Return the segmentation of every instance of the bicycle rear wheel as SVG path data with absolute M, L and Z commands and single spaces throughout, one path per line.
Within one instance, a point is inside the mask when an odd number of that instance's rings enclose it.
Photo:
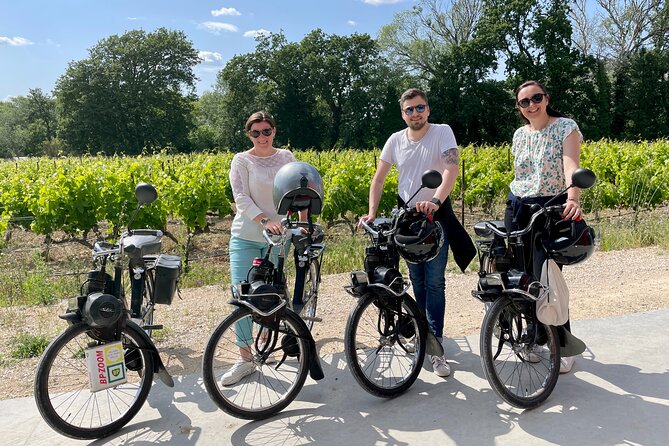
M 480 336 L 481 361 L 484 373 L 493 390 L 505 401 L 515 407 L 529 409 L 536 407 L 549 397 L 558 380 L 560 363 L 558 334 L 555 327 L 540 324 L 534 315 L 534 305 L 528 302 L 516 302 L 506 298 L 498 298 L 486 312 Z
M 212 399 L 222 410 L 236 417 L 256 420 L 265 418 L 279 412 L 292 402 L 301 389 L 306 379 L 311 361 L 311 352 L 307 340 L 310 335 L 303 323 L 293 311 L 286 311 L 276 317 L 276 321 L 264 320 L 259 318 L 246 308 L 238 308 L 221 322 L 211 336 L 204 351 L 203 362 L 203 380 L 207 391 Z M 234 367 L 244 370 L 230 380 L 230 374 Z
M 36 403 L 42 417 L 54 430 L 68 437 L 80 439 L 90 439 L 106 437 L 123 427 L 137 414 L 147 397 L 151 387 L 154 367 L 153 355 L 147 350 L 138 348 L 142 344 L 140 334 L 130 326 L 126 326 L 123 330 L 121 338 L 126 355 L 125 370 L 127 382 L 116 386 L 95 392 L 91 391 L 84 352 L 87 348 L 100 346 L 108 343 L 95 339 L 95 330 L 84 324 L 78 324 L 69 327 L 47 347 L 38 365 L 34 385 Z
M 406 391 L 416 380 L 421 370 L 426 350 L 427 328 L 421 321 L 419 308 L 413 299 L 408 295 L 398 298 L 381 297 L 374 293 L 367 293 L 361 297 L 348 318 L 344 340 L 347 361 L 355 379 L 367 392 L 379 397 L 394 397 Z
M 145 276 L 142 300 L 142 306 L 141 310 L 142 314 L 142 327 L 154 325 L 154 315 L 155 303 L 154 299 L 155 281 L 155 269 L 145 269 Z M 151 338 L 153 330 L 149 328 L 144 330 Z
M 297 284 L 303 284 L 302 293 L 302 306 L 299 313 L 310 331 L 312 330 L 314 323 L 314 318 L 316 317 L 318 298 L 318 290 L 320 282 L 320 264 L 318 259 L 312 259 L 309 263 L 308 268 L 297 268 L 295 282 Z

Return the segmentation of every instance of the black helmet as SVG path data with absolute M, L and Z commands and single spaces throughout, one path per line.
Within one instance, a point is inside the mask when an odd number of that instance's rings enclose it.
M 289 210 L 294 212 L 306 209 L 310 209 L 311 214 L 315 215 L 320 214 L 322 209 L 323 193 L 323 183 L 320 175 L 314 166 L 305 162 L 290 162 L 279 169 L 275 177 L 273 188 L 273 201 L 279 215 L 286 214 Z
M 443 229 L 440 223 L 429 218 L 425 214 L 409 212 L 404 211 L 397 219 L 394 237 L 394 241 L 398 251 L 405 260 L 410 263 L 417 263 L 428 262 L 436 257 L 444 242 L 444 234 Z
M 550 229 L 549 236 L 545 245 L 551 256 L 558 264 L 565 265 L 572 265 L 584 261 L 594 252 L 595 246 L 595 237 L 594 230 L 582 220 L 577 221 L 573 220 L 560 220 L 553 225 Z

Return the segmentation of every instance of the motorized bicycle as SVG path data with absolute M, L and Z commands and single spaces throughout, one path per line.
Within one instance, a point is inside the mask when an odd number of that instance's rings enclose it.
M 371 223 L 360 222 L 370 237 L 370 243 L 365 251 L 364 270 L 351 271 L 351 284 L 344 287 L 348 293 L 358 299 L 348 318 L 344 338 L 345 352 L 349 367 L 357 383 L 371 394 L 380 397 L 394 397 L 404 392 L 415 382 L 421 369 L 426 352 L 433 355 L 443 355 L 443 347 L 429 329 L 426 317 L 408 291 L 410 285 L 399 269 L 400 257 L 412 262 L 414 254 L 418 254 L 423 262 L 438 252 L 443 242 L 443 235 L 440 223 L 432 221 L 431 217 L 416 213 L 415 208 L 406 206 L 393 209 L 391 218 L 377 218 Z M 423 173 L 421 186 L 411 198 L 424 188 L 437 188 L 443 179 L 439 172 L 433 170 Z
M 150 229 L 129 229 L 140 208 L 157 200 L 157 192 L 152 185 L 141 183 L 134 189 L 138 205 L 130 219 L 127 231 L 123 232 L 117 243 L 97 242 L 93 249 L 93 261 L 96 268 L 90 272 L 81 289 L 81 295 L 70 299 L 66 312 L 58 317 L 68 322 L 68 328 L 53 340 L 44 352 L 38 365 L 34 381 L 34 396 L 41 416 L 54 430 L 66 436 L 79 439 L 90 439 L 106 437 L 122 428 L 137 414 L 147 397 L 155 374 L 162 382 L 171 387 L 175 384 L 166 369 L 150 336 L 153 331 L 163 328 L 153 322 L 155 304 L 171 304 L 181 269 L 180 257 L 160 254 L 162 231 Z M 126 285 L 128 279 L 130 284 L 130 303 L 126 299 Z M 113 269 L 113 276 L 106 271 L 110 265 Z
M 595 183 L 596 177 L 592 171 L 581 168 L 574 171 L 571 186 L 544 204 L 531 204 L 529 222 L 525 228 L 508 232 L 503 221 L 481 221 L 474 225 L 475 235 L 484 238 L 476 241 L 480 265 L 477 286 L 472 295 L 487 306 L 480 333 L 480 352 L 483 371 L 492 388 L 504 401 L 518 408 L 529 409 L 539 405 L 549 397 L 558 381 L 561 353 L 567 346 L 560 344 L 559 329 L 571 344 L 571 356 L 586 348 L 582 342 L 562 328 L 542 323 L 537 316 L 537 302 L 551 290 L 535 275 L 526 255 L 528 242 L 541 249 L 546 259 L 554 259 L 558 265 L 572 265 L 586 260 L 594 250 L 594 231 L 582 221 L 564 220 L 561 215 L 565 205 L 553 205 L 572 187 L 587 189 Z

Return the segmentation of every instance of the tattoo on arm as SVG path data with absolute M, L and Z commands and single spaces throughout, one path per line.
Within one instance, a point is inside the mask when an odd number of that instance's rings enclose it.
M 442 153 L 442 159 L 446 165 L 455 165 L 457 166 L 459 162 L 459 152 L 457 148 L 451 148 Z

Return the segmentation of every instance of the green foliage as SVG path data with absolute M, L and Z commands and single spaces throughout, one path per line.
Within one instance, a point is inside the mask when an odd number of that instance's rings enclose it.
M 195 78 L 193 68 L 199 61 L 197 52 L 183 32 L 161 28 L 149 33 L 139 30 L 129 31 L 120 36 L 114 35 L 102 40 L 89 51 L 89 58 L 72 62 L 56 84 L 55 93 L 61 112 L 60 130 L 59 135 L 80 153 L 89 150 L 96 152 L 139 154 L 145 148 L 173 146 L 187 149 L 189 131 L 192 127 L 192 102 L 194 98 Z
M 13 359 L 25 359 L 42 356 L 41 355 L 51 341 L 43 335 L 36 335 L 29 333 L 23 332 L 16 335 L 10 340 L 11 348 L 10 354 Z

